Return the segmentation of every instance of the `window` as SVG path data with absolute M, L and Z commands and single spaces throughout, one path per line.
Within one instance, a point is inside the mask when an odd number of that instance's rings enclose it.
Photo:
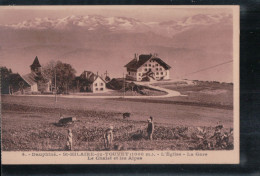
M 130 75 L 130 72 L 127 73 Z
M 155 65 L 158 66 L 158 64 Z
M 103 88 L 100 88 L 100 91 L 103 91 Z
M 162 68 L 159 69 L 162 70 Z
M 140 76 L 141 76 L 141 73 L 137 74 Z
M 147 64 L 144 65 L 147 66 Z
M 163 72 L 161 72 L 161 75 L 163 75 Z
M 146 67 L 144 70 L 147 71 Z
M 97 83 L 95 83 L 95 86 L 97 86 Z
M 97 91 L 98 91 L 98 88 L 94 89 Z
M 149 64 L 149 67 L 151 67 L 151 64 Z
M 156 68 L 156 71 L 158 71 L 158 68 Z
M 100 83 L 101 86 L 103 86 L 103 83 Z
M 159 72 L 156 72 L 156 75 L 159 75 Z

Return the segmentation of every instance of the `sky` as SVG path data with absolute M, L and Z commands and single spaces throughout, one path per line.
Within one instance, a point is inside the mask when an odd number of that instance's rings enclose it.
M 151 53 L 158 52 L 162 59 L 172 66 L 171 77 L 176 77 L 218 64 L 232 59 L 232 43 L 228 42 L 232 40 L 232 22 L 230 27 L 224 26 L 211 26 L 215 29 L 203 26 L 199 26 L 190 31 L 184 31 L 183 34 L 177 35 L 172 38 L 168 38 L 151 35 L 153 37 L 158 38 L 158 40 L 152 40 L 151 37 L 145 37 L 139 47 L 130 46 L 125 42 L 135 43 L 134 38 L 130 36 L 123 36 L 123 41 L 112 37 L 119 45 L 114 48 L 103 43 L 99 46 L 99 42 L 91 41 L 91 44 L 84 46 L 81 43 L 87 42 L 80 38 L 80 34 L 72 34 L 70 39 L 66 34 L 60 35 L 52 35 L 51 38 L 57 38 L 61 36 L 73 47 L 69 48 L 63 44 L 46 43 L 51 40 L 46 37 L 46 33 L 32 33 L 32 35 L 26 33 L 27 37 L 22 37 L 23 33 L 12 33 L 10 38 L 6 38 L 4 32 L 0 38 L 5 38 L 0 45 L 0 55 L 3 59 L 0 64 L 12 68 L 13 71 L 21 74 L 25 74 L 29 72 L 29 66 L 37 54 L 42 66 L 55 57 L 65 59 L 61 61 L 71 63 L 76 69 L 78 75 L 87 68 L 94 72 L 104 72 L 107 70 L 114 76 L 122 75 L 125 70 L 124 65 L 131 60 L 136 50 L 140 55 L 142 52 Z M 0 25 L 15 24 L 27 20 L 32 20 L 36 18 L 48 18 L 55 19 L 70 16 L 100 15 L 106 17 L 124 17 L 133 18 L 145 22 L 162 22 L 174 20 L 180 20 L 186 17 L 191 17 L 198 14 L 232 14 L 232 9 L 228 6 L 145 6 L 2 6 L 0 9 Z M 207 80 L 218 80 L 226 82 L 232 82 L 232 63 L 200 73 L 196 74 L 192 77 L 186 77 L 192 79 L 198 79 L 203 78 Z M 149 45 L 145 43 L 147 39 L 151 40 Z M 74 39 L 78 37 L 78 42 Z M 173 43 L 168 43 L 170 39 Z M 28 42 L 33 40 L 35 43 Z M 34 41 L 39 38 L 38 42 Z M 87 33 L 82 33 L 83 36 Z M 91 48 L 90 45 L 95 46 Z

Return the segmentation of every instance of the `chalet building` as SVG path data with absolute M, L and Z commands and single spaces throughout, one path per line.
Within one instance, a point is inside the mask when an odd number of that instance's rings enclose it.
M 146 55 L 143 54 L 138 56 L 135 53 L 135 58 L 125 65 L 127 72 L 126 79 L 134 81 L 142 81 L 161 80 L 166 80 L 170 78 L 170 73 L 169 71 L 171 67 L 167 64 L 155 54 L 153 56 L 152 54 Z
M 41 66 L 39 62 L 38 57 L 36 56 L 31 66 L 30 65 L 31 71 L 32 72 L 22 76 L 23 80 L 29 85 L 26 89 L 25 91 L 28 92 L 42 92 L 40 93 L 46 92 L 50 92 L 51 90 L 51 80 L 44 78 L 44 77 L 41 71 Z
M 106 91 L 106 82 L 102 77 L 97 74 L 92 73 L 94 72 L 88 71 L 84 71 L 81 75 L 75 78 L 76 86 L 78 90 L 78 91 L 83 92 L 88 92 L 99 93 Z

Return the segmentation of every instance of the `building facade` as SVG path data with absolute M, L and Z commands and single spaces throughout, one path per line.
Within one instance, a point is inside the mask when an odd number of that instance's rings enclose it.
M 167 64 L 161 59 L 155 55 L 150 54 L 148 55 L 144 55 L 144 54 L 137 56 L 135 53 L 135 58 L 125 65 L 127 72 L 126 79 L 135 81 L 139 81 L 164 80 L 170 79 L 170 71 L 169 71 L 171 67 Z
M 90 71 L 84 71 L 80 76 L 75 79 L 78 91 L 82 92 L 86 92 L 101 93 L 106 91 L 106 81 L 100 76 Z
M 93 93 L 102 92 L 106 91 L 106 82 L 99 76 L 97 76 L 93 83 L 91 85 L 91 89 Z

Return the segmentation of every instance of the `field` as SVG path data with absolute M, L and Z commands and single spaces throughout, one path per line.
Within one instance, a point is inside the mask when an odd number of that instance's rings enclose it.
M 196 99 L 203 89 L 199 89 L 197 85 L 187 86 L 181 90 L 185 93 L 189 93 L 188 97 L 176 97 L 160 99 L 124 99 L 120 98 L 116 99 L 77 99 L 59 98 L 56 104 L 53 97 L 44 97 L 16 96 L 2 95 L 2 146 L 4 151 L 27 151 L 34 150 L 45 151 L 64 150 L 66 142 L 67 129 L 71 128 L 73 133 L 73 150 L 104 150 L 103 141 L 103 133 L 110 125 L 114 125 L 114 144 L 112 150 L 224 150 L 228 150 L 233 149 L 233 137 L 232 133 L 233 125 L 233 108 L 229 98 L 223 99 L 217 94 L 213 94 L 209 91 L 203 91 L 204 94 L 210 93 L 211 98 L 200 100 Z M 152 141 L 147 140 L 147 135 L 146 131 L 147 123 L 147 119 L 153 115 L 155 125 L 154 140 Z M 57 124 L 60 116 L 60 112 L 64 116 L 73 116 L 77 119 L 75 123 L 63 126 Z M 222 86 L 213 90 L 228 90 L 223 93 L 232 94 L 232 88 Z M 121 115 L 125 112 L 130 112 L 132 116 L 128 119 L 123 119 Z M 215 126 L 224 126 L 219 133 Z
M 233 84 L 231 83 L 207 82 L 209 81 L 193 81 L 190 83 L 185 82 L 187 81 L 180 81 L 175 83 L 169 82 L 170 83 L 164 82 L 158 83 L 153 85 L 158 85 L 161 87 L 169 89 L 178 91 L 182 94 L 188 96 L 184 97 L 175 97 L 169 98 L 166 100 L 178 102 L 179 101 L 184 102 L 188 102 L 200 105 L 205 105 L 211 107 L 217 107 L 229 109 L 233 109 Z

